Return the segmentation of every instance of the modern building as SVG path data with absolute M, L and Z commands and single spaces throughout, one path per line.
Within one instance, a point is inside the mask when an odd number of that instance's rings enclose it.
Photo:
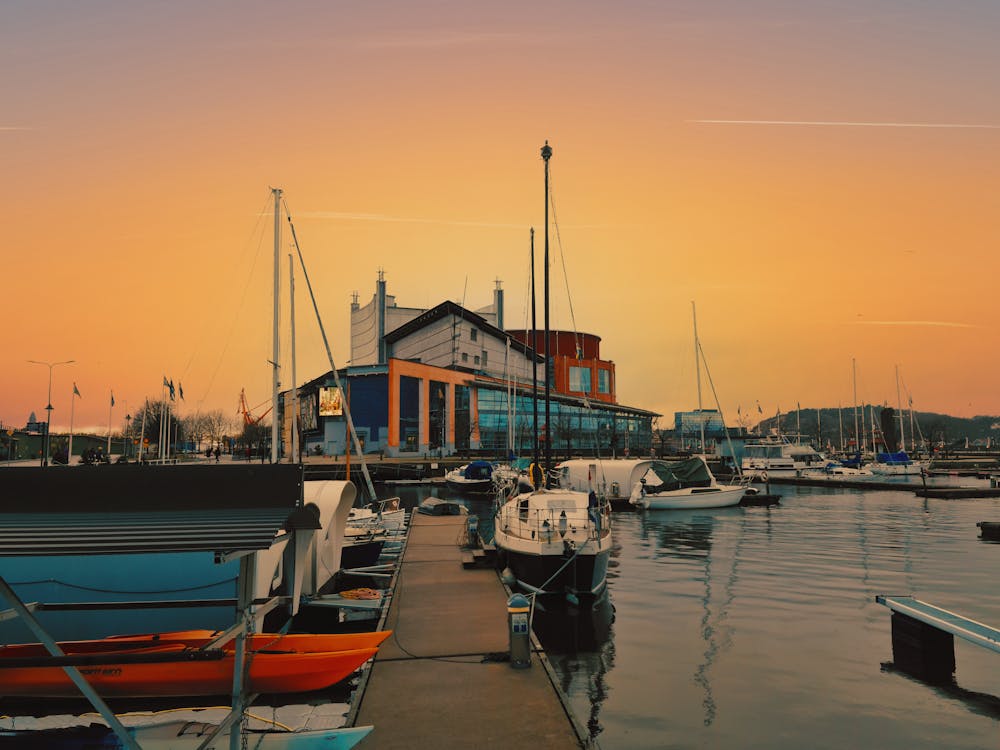
M 450 300 L 429 309 L 399 307 L 388 291 L 381 270 L 370 303 L 360 307 L 356 294 L 351 306 L 351 363 L 337 373 L 344 391 L 339 390 L 332 370 L 298 388 L 302 451 L 312 454 L 341 455 L 349 449 L 345 399 L 364 452 L 391 456 L 478 455 L 498 457 L 531 453 L 534 419 L 533 377 L 537 380 L 539 433 L 542 444 L 551 437 L 553 455 L 638 455 L 650 452 L 654 413 L 616 403 L 614 363 L 600 358 L 599 336 L 562 331 L 549 332 L 549 369 L 545 367 L 544 332 L 503 330 L 503 291 L 498 281 L 491 305 L 473 312 Z M 291 392 L 284 392 L 278 403 L 285 447 L 291 443 Z M 550 379 L 549 421 L 546 426 L 543 400 L 546 369 Z

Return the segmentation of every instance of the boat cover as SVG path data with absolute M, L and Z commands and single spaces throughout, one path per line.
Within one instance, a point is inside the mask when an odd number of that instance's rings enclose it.
M 877 462 L 879 463 L 891 465 L 906 465 L 911 463 L 911 460 L 905 451 L 898 451 L 900 452 L 888 453 L 878 453 L 876 457 Z
M 649 470 L 657 476 L 662 483 L 651 488 L 647 485 L 647 491 L 668 491 L 691 487 L 704 487 L 712 485 L 713 477 L 704 461 L 699 458 L 693 458 L 682 461 L 676 462 L 666 462 L 656 461 L 651 464 Z
M 464 474 L 465 478 L 471 480 L 488 480 L 492 479 L 493 467 L 492 463 L 482 460 L 475 460 L 467 465 Z

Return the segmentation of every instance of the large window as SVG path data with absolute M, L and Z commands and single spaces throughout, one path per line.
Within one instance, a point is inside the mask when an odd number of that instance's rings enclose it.
M 610 394 L 610 370 L 600 369 L 598 371 L 598 393 L 605 394 Z
M 418 379 L 406 376 L 401 376 L 399 382 L 399 421 L 400 451 L 417 452 L 419 448 L 419 417 L 420 383 Z
M 569 391 L 576 392 L 589 393 L 591 390 L 591 372 L 589 368 L 571 366 L 569 369 Z

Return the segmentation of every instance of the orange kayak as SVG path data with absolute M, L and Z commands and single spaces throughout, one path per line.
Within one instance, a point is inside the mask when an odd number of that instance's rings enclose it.
M 250 637 L 247 647 L 252 651 L 272 650 L 304 652 L 327 652 L 368 648 L 376 648 L 391 635 L 392 631 L 376 631 L 372 632 L 328 634 L 284 634 L 262 633 L 254 634 Z M 164 644 L 181 643 L 194 648 L 203 648 L 214 638 L 219 635 L 220 631 L 201 630 L 188 630 L 147 634 L 110 636 L 99 641 L 83 641 L 74 643 L 108 643 L 112 645 L 128 643 L 130 647 L 144 643 L 153 643 Z M 227 650 L 233 650 L 235 643 L 233 638 L 222 647 Z M 0 661 L 3 656 L 3 648 L 0 646 Z
M 60 644 L 67 656 L 96 653 L 107 657 L 108 663 L 76 667 L 100 695 L 119 697 L 160 697 L 222 695 L 231 693 L 235 658 L 233 651 L 226 651 L 221 659 L 189 661 L 184 656 L 192 650 L 181 644 L 153 644 L 146 647 L 122 647 L 100 650 L 74 650 L 72 643 Z M 314 691 L 328 687 L 346 678 L 377 653 L 376 647 L 326 652 L 306 652 L 263 650 L 249 653 L 248 691 L 258 693 L 281 693 Z M 77 697 L 80 693 L 61 666 L 3 667 L 2 656 L 10 649 L 18 650 L 18 657 L 45 656 L 48 652 L 39 644 L 0 648 L 0 696 Z M 176 657 L 177 661 L 157 661 L 153 663 L 114 662 L 113 657 L 118 654 L 131 659 L 150 654 L 160 659 Z M 107 641 L 83 642 L 104 645 Z

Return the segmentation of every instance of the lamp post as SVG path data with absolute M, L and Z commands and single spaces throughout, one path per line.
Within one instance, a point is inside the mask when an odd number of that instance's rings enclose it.
M 42 455 L 41 466 L 44 467 L 48 465 L 50 441 L 51 411 L 53 410 L 51 403 L 52 371 L 56 365 L 75 363 L 75 360 L 62 361 L 52 363 L 32 360 L 28 360 L 29 363 L 44 365 L 49 368 L 48 391 L 46 432 L 44 442 L 43 457 Z
M 127 463 L 129 456 L 129 447 L 131 440 L 131 432 L 130 427 L 132 418 L 130 414 L 126 414 L 126 434 L 123 443 L 123 452 L 126 463 Z

